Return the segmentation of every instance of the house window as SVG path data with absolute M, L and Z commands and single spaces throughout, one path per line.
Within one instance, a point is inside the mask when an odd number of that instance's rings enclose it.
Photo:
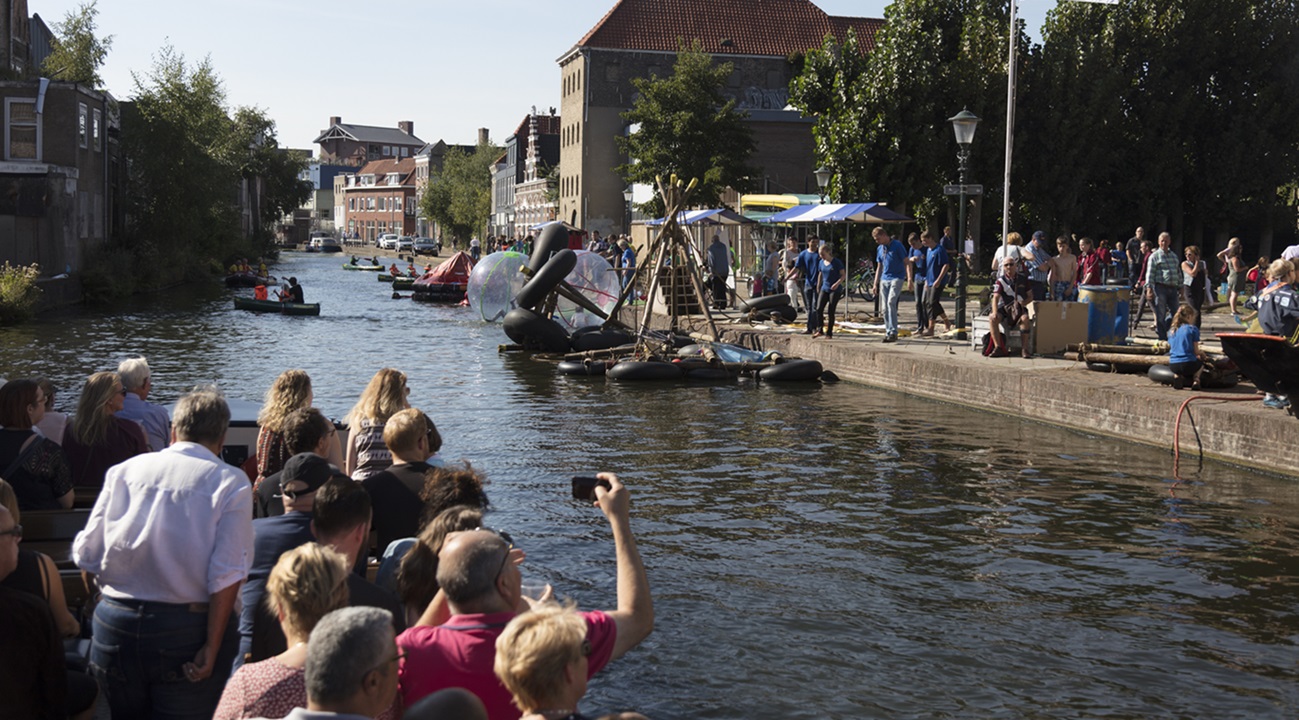
M 348 198 L 348 209 L 352 211 L 356 211 L 356 202 L 355 198 Z
M 403 158 L 409 156 L 410 148 L 406 147 L 402 147 L 401 149 L 401 153 L 400 153 Z
M 401 197 L 396 197 L 392 199 L 394 203 L 394 208 L 399 211 L 402 210 L 403 204 Z
M 79 146 L 84 149 L 88 147 L 89 131 L 89 111 L 86 104 L 82 103 L 79 106 L 78 126 L 79 130 Z
M 391 146 L 383 146 L 382 152 L 384 156 L 389 156 L 392 154 L 391 150 Z
M 94 149 L 97 153 L 102 150 L 101 136 L 102 112 L 98 109 L 92 110 L 92 138 L 94 145 Z
M 5 104 L 4 159 L 41 161 L 41 129 L 35 109 L 35 100 L 8 98 Z

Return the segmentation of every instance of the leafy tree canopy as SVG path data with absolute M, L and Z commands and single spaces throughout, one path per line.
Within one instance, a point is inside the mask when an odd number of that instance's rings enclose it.
M 628 136 L 618 138 L 620 150 L 628 156 L 630 162 L 615 169 L 626 181 L 654 186 L 656 176 L 665 178 L 674 173 L 683 178 L 699 180 L 693 199 L 701 206 L 714 207 L 720 205 L 722 192 L 728 187 L 741 191 L 747 190 L 761 171 L 748 164 L 755 147 L 751 129 L 744 122 L 748 115 L 737 109 L 737 101 L 723 97 L 722 90 L 733 70 L 732 63 L 713 64 L 713 59 L 696 44 L 680 50 L 671 77 L 636 78 L 633 83 L 639 93 L 631 109 L 621 116 L 637 130 Z M 655 199 L 641 207 L 646 213 L 662 213 L 662 201 L 656 189 Z
M 89 85 L 97 89 L 103 86 L 99 71 L 103 65 L 112 44 L 112 36 L 98 38 L 95 33 L 98 12 L 95 0 L 78 6 L 75 10 L 69 11 L 62 22 L 55 23 L 53 29 L 57 37 L 53 44 L 52 52 L 42 64 L 42 73 L 51 79 Z
M 486 225 L 491 211 L 491 168 L 502 149 L 490 143 L 479 143 L 472 154 L 453 147 L 445 154 L 442 170 L 431 173 L 420 202 L 421 212 L 440 225 L 444 232 L 453 238 L 467 239 L 481 232 Z

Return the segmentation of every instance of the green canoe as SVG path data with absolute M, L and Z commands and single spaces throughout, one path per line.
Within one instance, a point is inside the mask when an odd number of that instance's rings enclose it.
M 303 304 L 283 302 L 272 300 L 259 300 L 248 298 L 234 298 L 234 308 L 258 312 L 268 312 L 289 315 L 318 316 L 320 312 L 320 307 L 319 303 L 309 304 Z

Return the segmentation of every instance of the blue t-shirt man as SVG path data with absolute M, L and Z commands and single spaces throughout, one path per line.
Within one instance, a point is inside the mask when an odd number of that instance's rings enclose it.
M 950 258 L 945 248 L 940 245 L 936 245 L 927 249 L 925 264 L 925 280 L 928 285 L 933 286 L 938 282 L 938 278 L 944 267 L 950 263 Z M 950 270 L 943 277 L 942 284 L 937 288 L 941 290 L 946 283 L 951 274 Z
M 1170 351 L 1169 358 L 1170 364 L 1195 362 L 1198 358 L 1195 352 L 1196 344 L 1200 343 L 1200 329 L 1189 323 L 1178 327 L 1176 331 L 1168 339 Z
M 820 257 L 817 250 L 813 247 L 817 241 L 809 241 L 809 247 L 801 252 L 796 261 L 796 266 L 803 276 L 805 289 L 813 289 L 818 287 L 817 281 L 820 265 Z
M 908 251 L 901 241 L 893 239 L 886 245 L 877 245 L 877 264 L 881 270 L 881 279 L 885 281 L 900 280 L 905 281 L 906 277 L 905 266 L 905 260 Z

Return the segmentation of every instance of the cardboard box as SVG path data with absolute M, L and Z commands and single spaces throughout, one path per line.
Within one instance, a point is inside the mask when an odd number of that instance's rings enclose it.
M 1068 345 L 1086 342 L 1088 338 L 1088 322 L 1089 304 L 1081 302 L 1057 302 L 1047 301 L 1029 303 L 1029 316 L 1033 321 L 1033 330 L 1035 337 L 1035 352 L 1039 354 L 1054 354 L 1063 353 Z
M 981 351 L 983 347 L 984 338 L 990 333 L 989 316 L 975 316 L 971 323 L 971 330 L 972 350 Z M 1016 327 L 1004 333 L 1008 351 L 1016 354 L 1020 351 L 1022 342 L 1021 333 Z

